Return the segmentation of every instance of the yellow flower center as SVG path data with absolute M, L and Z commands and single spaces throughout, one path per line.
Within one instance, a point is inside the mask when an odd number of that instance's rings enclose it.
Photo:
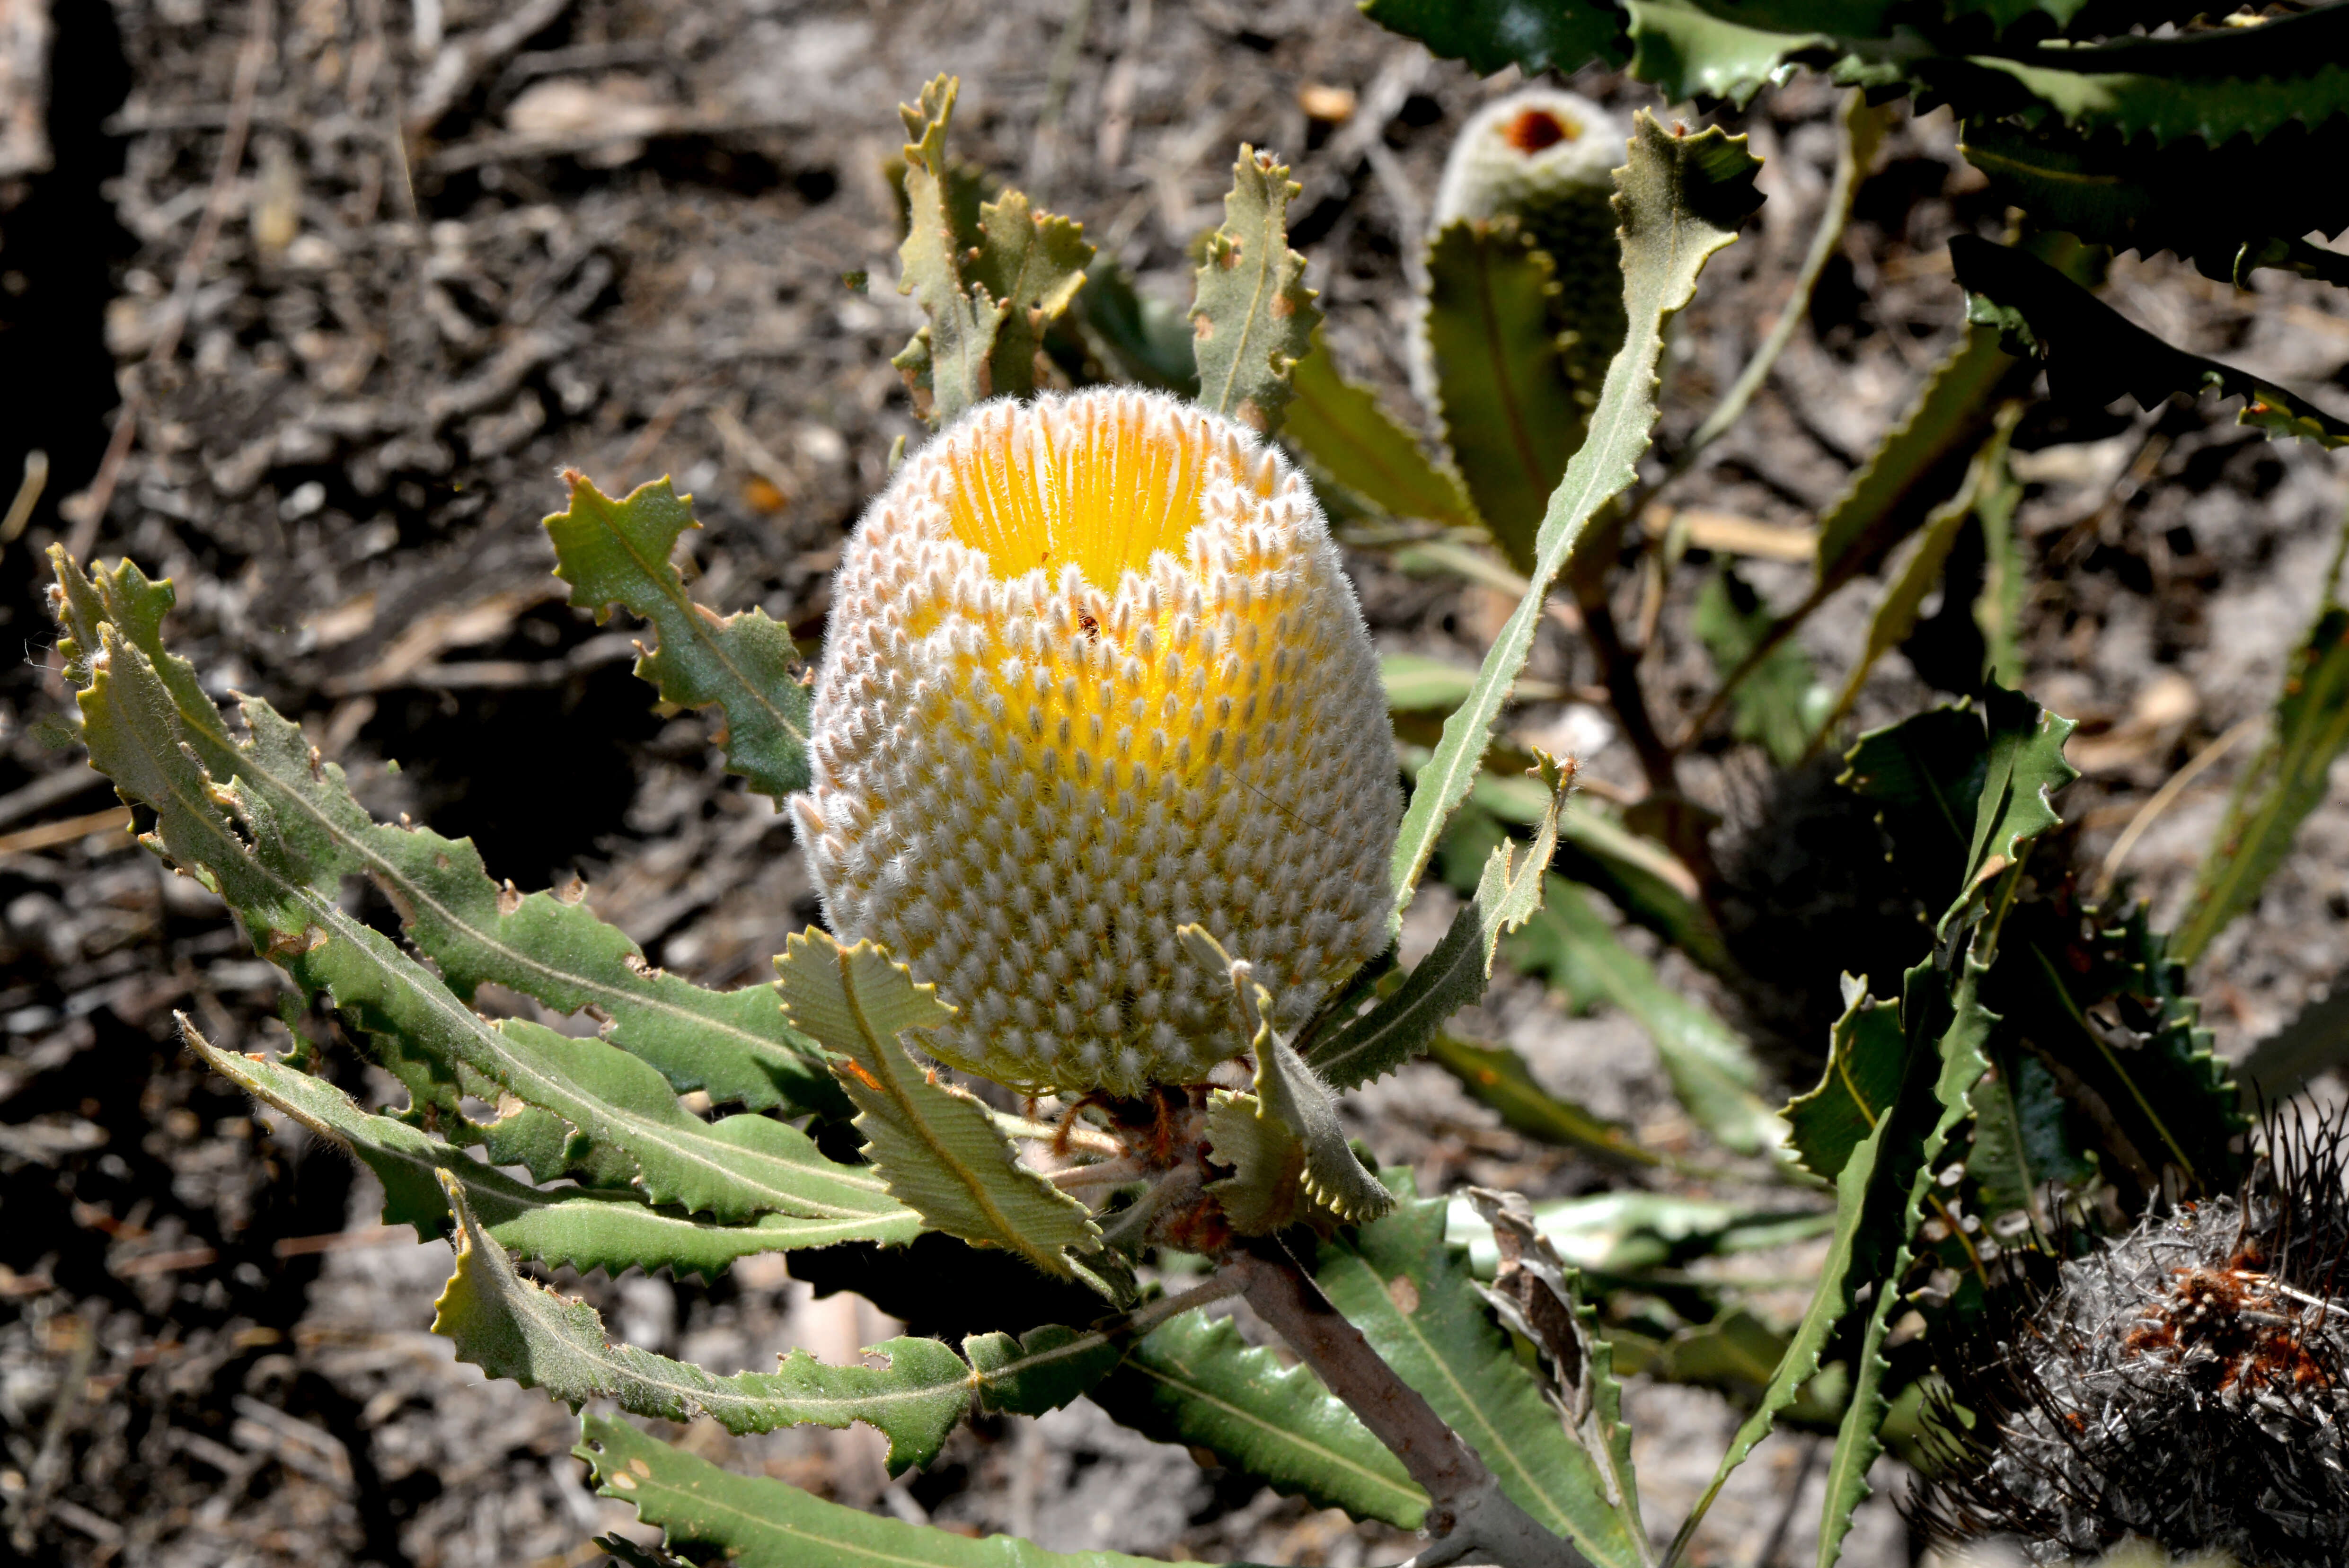
M 1211 469 L 1219 469 L 1262 497 L 1270 497 L 1277 474 L 1268 466 L 1234 463 L 1227 439 L 1195 423 L 1151 418 L 1152 406 L 1135 399 L 1068 405 L 1068 418 L 996 422 L 948 451 L 954 479 L 947 502 L 948 524 L 958 542 L 985 554 L 996 578 L 1011 581 L 1036 568 L 1056 581 L 1063 565 L 1074 563 L 1093 588 L 1114 594 L 1126 570 L 1145 573 L 1154 552 L 1183 557 L 1185 542 L 1203 518 L 1202 493 Z

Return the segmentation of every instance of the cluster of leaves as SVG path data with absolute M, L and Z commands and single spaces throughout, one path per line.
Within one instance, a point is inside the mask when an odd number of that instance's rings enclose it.
M 2091 0 L 1812 0 L 1761 6 L 1727 0 L 1366 0 L 1371 17 L 1479 70 L 1571 71 L 1592 61 L 1624 67 L 1671 99 L 1720 98 L 1743 106 L 1767 84 L 1804 67 L 1878 99 L 1907 94 L 1923 109 L 1949 104 L 1964 124 L 1964 152 L 2003 196 L 2039 223 L 2116 250 L 2177 251 L 2220 279 L 2275 265 L 2349 282 L 2349 261 L 2302 237 L 2349 228 L 2349 193 L 2311 172 L 2337 161 L 2349 139 L 2349 7 L 2330 0 L 2241 19 L 2199 4 L 2117 5 Z
M 1616 1367 L 1728 1387 L 1751 1408 L 1713 1484 L 1661 1561 L 1678 1558 L 1727 1477 L 1783 1417 L 1835 1431 L 1818 1561 L 1834 1563 L 1877 1453 L 1905 1438 L 1937 1337 L 1977 1322 L 2007 1253 L 2050 1247 L 2089 1201 L 2228 1190 L 2244 1156 L 2239 1090 L 2211 1057 L 2177 968 L 2255 897 L 2349 738 L 2349 610 L 2319 618 L 2207 869 L 2200 913 L 2175 945 L 2077 887 L 2056 810 L 2069 725 L 1991 679 L 2018 663 L 2010 434 L 2035 366 L 2093 397 L 2220 388 L 2275 431 L 2338 443 L 2349 430 L 2288 394 L 2158 344 L 2085 294 L 2102 244 L 2154 242 L 2179 201 L 2091 210 L 2020 245 L 1957 248 L 1974 324 L 1818 522 L 1809 593 L 1776 613 L 1724 564 L 1705 585 L 1694 624 L 1720 683 L 1677 737 L 1654 723 L 1609 606 L 1627 553 L 1661 584 L 1685 543 L 1640 531 L 1666 325 L 1759 201 L 1743 139 L 1637 121 L 1595 239 L 1480 220 L 1431 238 L 1426 303 L 1437 455 L 1335 371 L 1286 230 L 1287 170 L 1245 147 L 1187 312 L 1143 297 L 1072 222 L 985 184 L 945 150 L 956 84 L 940 77 L 905 112 L 903 282 L 926 322 L 895 363 L 936 425 L 988 397 L 1101 379 L 1171 387 L 1288 442 L 1395 559 L 1506 585 L 1516 603 L 1476 671 L 1402 661 L 1386 672 L 1413 789 L 1391 870 L 1399 911 L 1434 872 L 1461 895 L 1444 939 L 1408 972 L 1389 953 L 1287 1039 L 1204 932 L 1193 944 L 1232 973 L 1256 1080 L 1203 1104 L 1216 1250 L 1292 1260 L 1405 1390 L 1455 1435 L 1547 1550 L 1631 1568 L 1660 1561 L 1640 1521 Z M 944 1081 L 912 1053 L 947 1006 L 872 944 L 792 937 L 771 985 L 717 993 L 659 972 L 577 897 L 498 886 L 470 843 L 372 820 L 292 724 L 247 698 L 241 739 L 160 634 L 172 593 L 128 564 L 88 573 L 59 556 L 57 603 L 90 756 L 140 810 L 150 847 L 223 898 L 254 944 L 407 1088 L 404 1109 L 371 1111 L 314 1073 L 308 1047 L 275 1058 L 190 1046 L 255 1098 L 355 1150 L 384 1181 L 387 1220 L 452 1238 L 458 1259 L 435 1324 L 470 1361 L 568 1400 L 747 1432 L 863 1420 L 888 1436 L 890 1470 L 927 1462 L 969 1409 L 1042 1413 L 1087 1392 L 1121 1421 L 1356 1517 L 1458 1532 L 1464 1512 L 1423 1453 L 1384 1441 L 1319 1376 L 1138 1284 L 1134 1214 L 1090 1209 L 1019 1158 L 1052 1133 Z M 1970 156 L 2020 191 L 2047 167 L 2147 189 L 2128 169 L 2156 144 L 2214 183 L 2257 148 L 2338 134 L 2341 71 L 2316 54 L 2349 7 L 2172 40 L 2102 40 L 2105 5 L 1839 0 L 1733 8 L 1712 0 L 1372 0 L 1374 16 L 1485 68 L 1616 59 L 1671 92 L 1743 98 L 1790 66 L 1962 108 Z M 1872 663 L 1906 640 L 1965 529 L 2006 573 L 1977 609 L 1990 651 L 1979 696 L 1857 738 L 1837 786 L 1853 825 L 1837 852 L 1889 861 L 1889 896 L 1916 917 L 1847 988 L 1816 1087 L 1776 1112 L 1753 1041 L 1627 942 L 1609 908 L 1736 988 L 1756 978 L 1675 762 L 1719 721 L 1790 769 L 1834 746 Z M 1634 1190 L 1542 1207 L 1424 1198 L 1346 1146 L 1330 1100 L 1425 1054 L 1520 1131 L 1639 1169 L 1680 1163 L 1541 1087 L 1517 1054 L 1453 1032 L 1504 961 L 1645 1028 L 1691 1120 L 1785 1200 L 1755 1209 Z M 636 614 L 657 639 L 636 667 L 667 702 L 721 714 L 728 769 L 778 799 L 806 784 L 807 691 L 781 626 L 693 604 L 670 558 L 691 511 L 663 482 L 615 500 L 576 476 L 549 533 L 575 606 Z M 960 1335 L 871 1346 L 885 1365 L 826 1366 L 803 1352 L 730 1377 L 610 1342 L 596 1314 L 533 1283 L 515 1262 L 701 1274 L 776 1249 L 812 1279 L 842 1255 L 920 1256 L 925 1296 L 966 1302 Z M 1047 1563 L 1027 1542 L 972 1543 L 719 1470 L 613 1418 L 588 1416 L 580 1457 L 672 1541 L 746 1560 Z M 1572 772 L 1497 733 L 1557 589 L 1568 590 L 1651 790 L 1635 806 L 1563 809 Z M 1823 1236 L 1826 1264 L 1797 1324 L 1766 1324 L 1693 1259 Z M 2210 264 L 2305 264 L 2297 206 L 2209 207 L 2167 243 Z M 1862 654 L 1836 687 L 1818 681 L 1793 634 L 1831 593 L 1880 570 Z M 1833 253 L 1879 124 L 1856 93 L 1837 184 L 1796 297 Z M 1676 463 L 1735 420 L 1799 318 L 1791 310 Z M 585 1037 L 474 1008 L 485 983 L 601 1025 Z M 2322 1029 L 2267 1052 L 2270 1088 L 2325 1061 Z M 356 875 L 384 893 L 406 942 L 349 912 L 343 885 Z M 978 1286 L 1015 1257 L 1050 1288 L 1023 1295 Z

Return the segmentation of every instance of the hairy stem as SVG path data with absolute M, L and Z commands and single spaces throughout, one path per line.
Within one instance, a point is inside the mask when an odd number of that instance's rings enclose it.
M 1227 1268 L 1239 1281 L 1239 1294 L 1396 1457 L 1431 1499 L 1425 1526 L 1432 1543 L 1405 1568 L 1434 1568 L 1478 1554 L 1507 1568 L 1588 1568 L 1587 1561 L 1570 1543 L 1543 1529 L 1505 1495 L 1483 1461 L 1391 1367 L 1286 1253 L 1264 1244 L 1235 1254 Z

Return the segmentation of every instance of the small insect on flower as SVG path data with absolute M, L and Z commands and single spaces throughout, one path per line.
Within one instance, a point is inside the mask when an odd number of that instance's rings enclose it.
M 1373 650 L 1320 511 L 1301 477 L 1253 431 L 1173 397 L 1127 388 L 981 405 L 907 462 L 865 516 L 844 554 L 812 710 L 812 787 L 790 803 L 833 931 L 882 942 L 960 1011 L 923 1042 L 938 1057 L 1017 1088 L 1136 1094 L 1151 1083 L 1193 1083 L 1246 1047 L 1236 1032 L 1227 978 L 1199 966 L 1176 933 L 1194 921 L 1249 963 L 1275 996 L 1277 1026 L 1296 1029 L 1330 988 L 1384 945 L 1391 906 L 1387 869 L 1402 806 L 1391 729 Z
M 2267 1123 L 2268 1151 L 2240 1195 L 2183 1205 L 2062 1264 L 2046 1288 L 2020 1287 L 1940 1358 L 1948 1387 L 1930 1409 L 1928 1447 L 1936 1474 L 1914 1499 L 1914 1514 L 1940 1540 L 2014 1539 L 2032 1563 L 2068 1563 L 2136 1536 L 2177 1553 L 2223 1552 L 2264 1568 L 2316 1568 L 2349 1561 L 2349 1121 L 2301 1124 L 2279 1116 Z

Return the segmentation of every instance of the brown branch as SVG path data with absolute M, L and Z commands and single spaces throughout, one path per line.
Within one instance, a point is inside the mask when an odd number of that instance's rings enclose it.
M 1568 1542 L 1544 1529 L 1506 1497 L 1484 1462 L 1387 1363 L 1288 1256 L 1268 1244 L 1236 1253 L 1227 1267 L 1240 1281 L 1240 1295 L 1397 1458 L 1431 1499 L 1425 1526 L 1432 1543 L 1404 1568 L 1438 1568 L 1476 1553 L 1510 1568 L 1588 1568 L 1587 1560 Z
M 1602 583 L 1583 593 L 1578 585 L 1577 598 L 1587 640 L 1599 665 L 1601 679 L 1626 739 L 1631 747 L 1651 792 L 1670 796 L 1679 794 L 1674 753 L 1663 740 L 1645 700 L 1638 675 L 1638 657 L 1623 641 Z

